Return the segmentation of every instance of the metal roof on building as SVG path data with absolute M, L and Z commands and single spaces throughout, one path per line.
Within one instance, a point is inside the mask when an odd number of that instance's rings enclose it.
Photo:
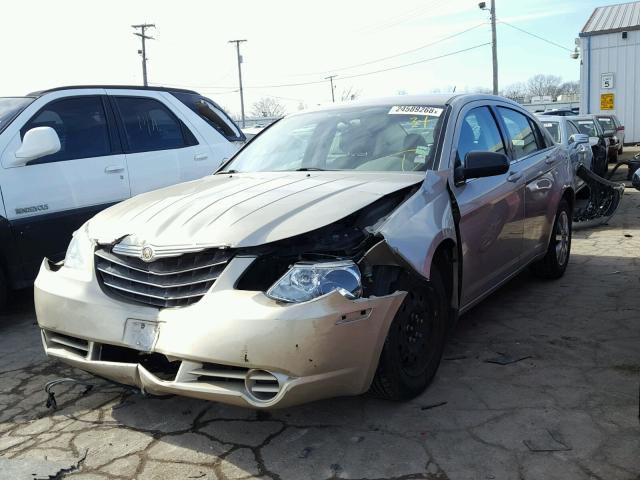
M 580 33 L 580 36 L 587 36 L 632 30 L 640 30 L 640 1 L 611 5 L 596 8 Z

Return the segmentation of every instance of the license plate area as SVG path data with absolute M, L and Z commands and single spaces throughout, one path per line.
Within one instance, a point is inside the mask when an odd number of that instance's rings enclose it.
M 158 323 L 150 321 L 134 319 L 127 319 L 125 325 L 123 340 L 127 345 L 134 349 L 146 352 L 152 351 L 157 339 L 159 331 L 159 327 Z

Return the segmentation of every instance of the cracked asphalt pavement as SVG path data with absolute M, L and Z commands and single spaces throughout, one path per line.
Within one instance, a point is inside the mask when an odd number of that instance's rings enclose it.
M 0 315 L 0 479 L 68 478 L 73 479 L 337 479 L 503 479 L 544 480 L 563 479 L 640 480 L 639 386 L 640 382 L 640 192 L 627 188 L 619 211 L 609 225 L 574 233 L 571 262 L 566 275 L 558 281 L 544 282 L 524 273 L 459 320 L 434 383 L 423 395 L 407 403 L 390 403 L 365 396 L 335 399 L 266 413 L 179 397 L 143 397 L 139 392 L 101 380 L 44 358 L 30 292 L 16 294 L 7 312 Z M 58 410 L 46 409 L 45 382 L 67 376 L 95 384 L 85 395 L 85 386 L 65 382 L 55 387 Z

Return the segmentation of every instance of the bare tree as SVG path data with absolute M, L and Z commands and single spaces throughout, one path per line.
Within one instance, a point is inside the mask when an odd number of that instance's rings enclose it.
M 561 84 L 558 89 L 558 95 L 575 95 L 580 93 L 580 85 L 578 81 L 569 81 Z
M 561 77 L 554 75 L 537 74 L 530 78 L 527 82 L 527 93 L 531 96 L 549 96 L 556 97 L 562 80 Z
M 354 100 L 360 97 L 362 93 L 361 89 L 356 90 L 353 86 L 349 86 L 348 88 L 343 88 L 341 96 L 341 101 L 345 101 Z
M 507 98 L 511 99 L 515 101 L 523 102 L 527 94 L 527 86 L 522 82 L 517 82 L 507 86 L 502 90 L 501 95 Z
M 286 111 L 285 107 L 279 101 L 272 97 L 264 97 L 253 103 L 251 113 L 252 116 L 259 117 L 280 117 L 284 115 Z

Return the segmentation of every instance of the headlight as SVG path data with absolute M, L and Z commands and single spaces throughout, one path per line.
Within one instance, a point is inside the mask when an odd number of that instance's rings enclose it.
M 86 222 L 82 227 L 73 233 L 72 239 L 67 249 L 63 265 L 68 268 L 77 269 L 81 269 L 85 268 L 90 257 L 92 244 L 88 236 L 88 225 Z
M 267 296 L 280 301 L 296 303 L 310 300 L 333 291 L 337 291 L 348 299 L 360 298 L 362 291 L 361 278 L 359 268 L 351 261 L 340 261 L 338 262 L 312 263 L 297 263 L 266 292 Z

